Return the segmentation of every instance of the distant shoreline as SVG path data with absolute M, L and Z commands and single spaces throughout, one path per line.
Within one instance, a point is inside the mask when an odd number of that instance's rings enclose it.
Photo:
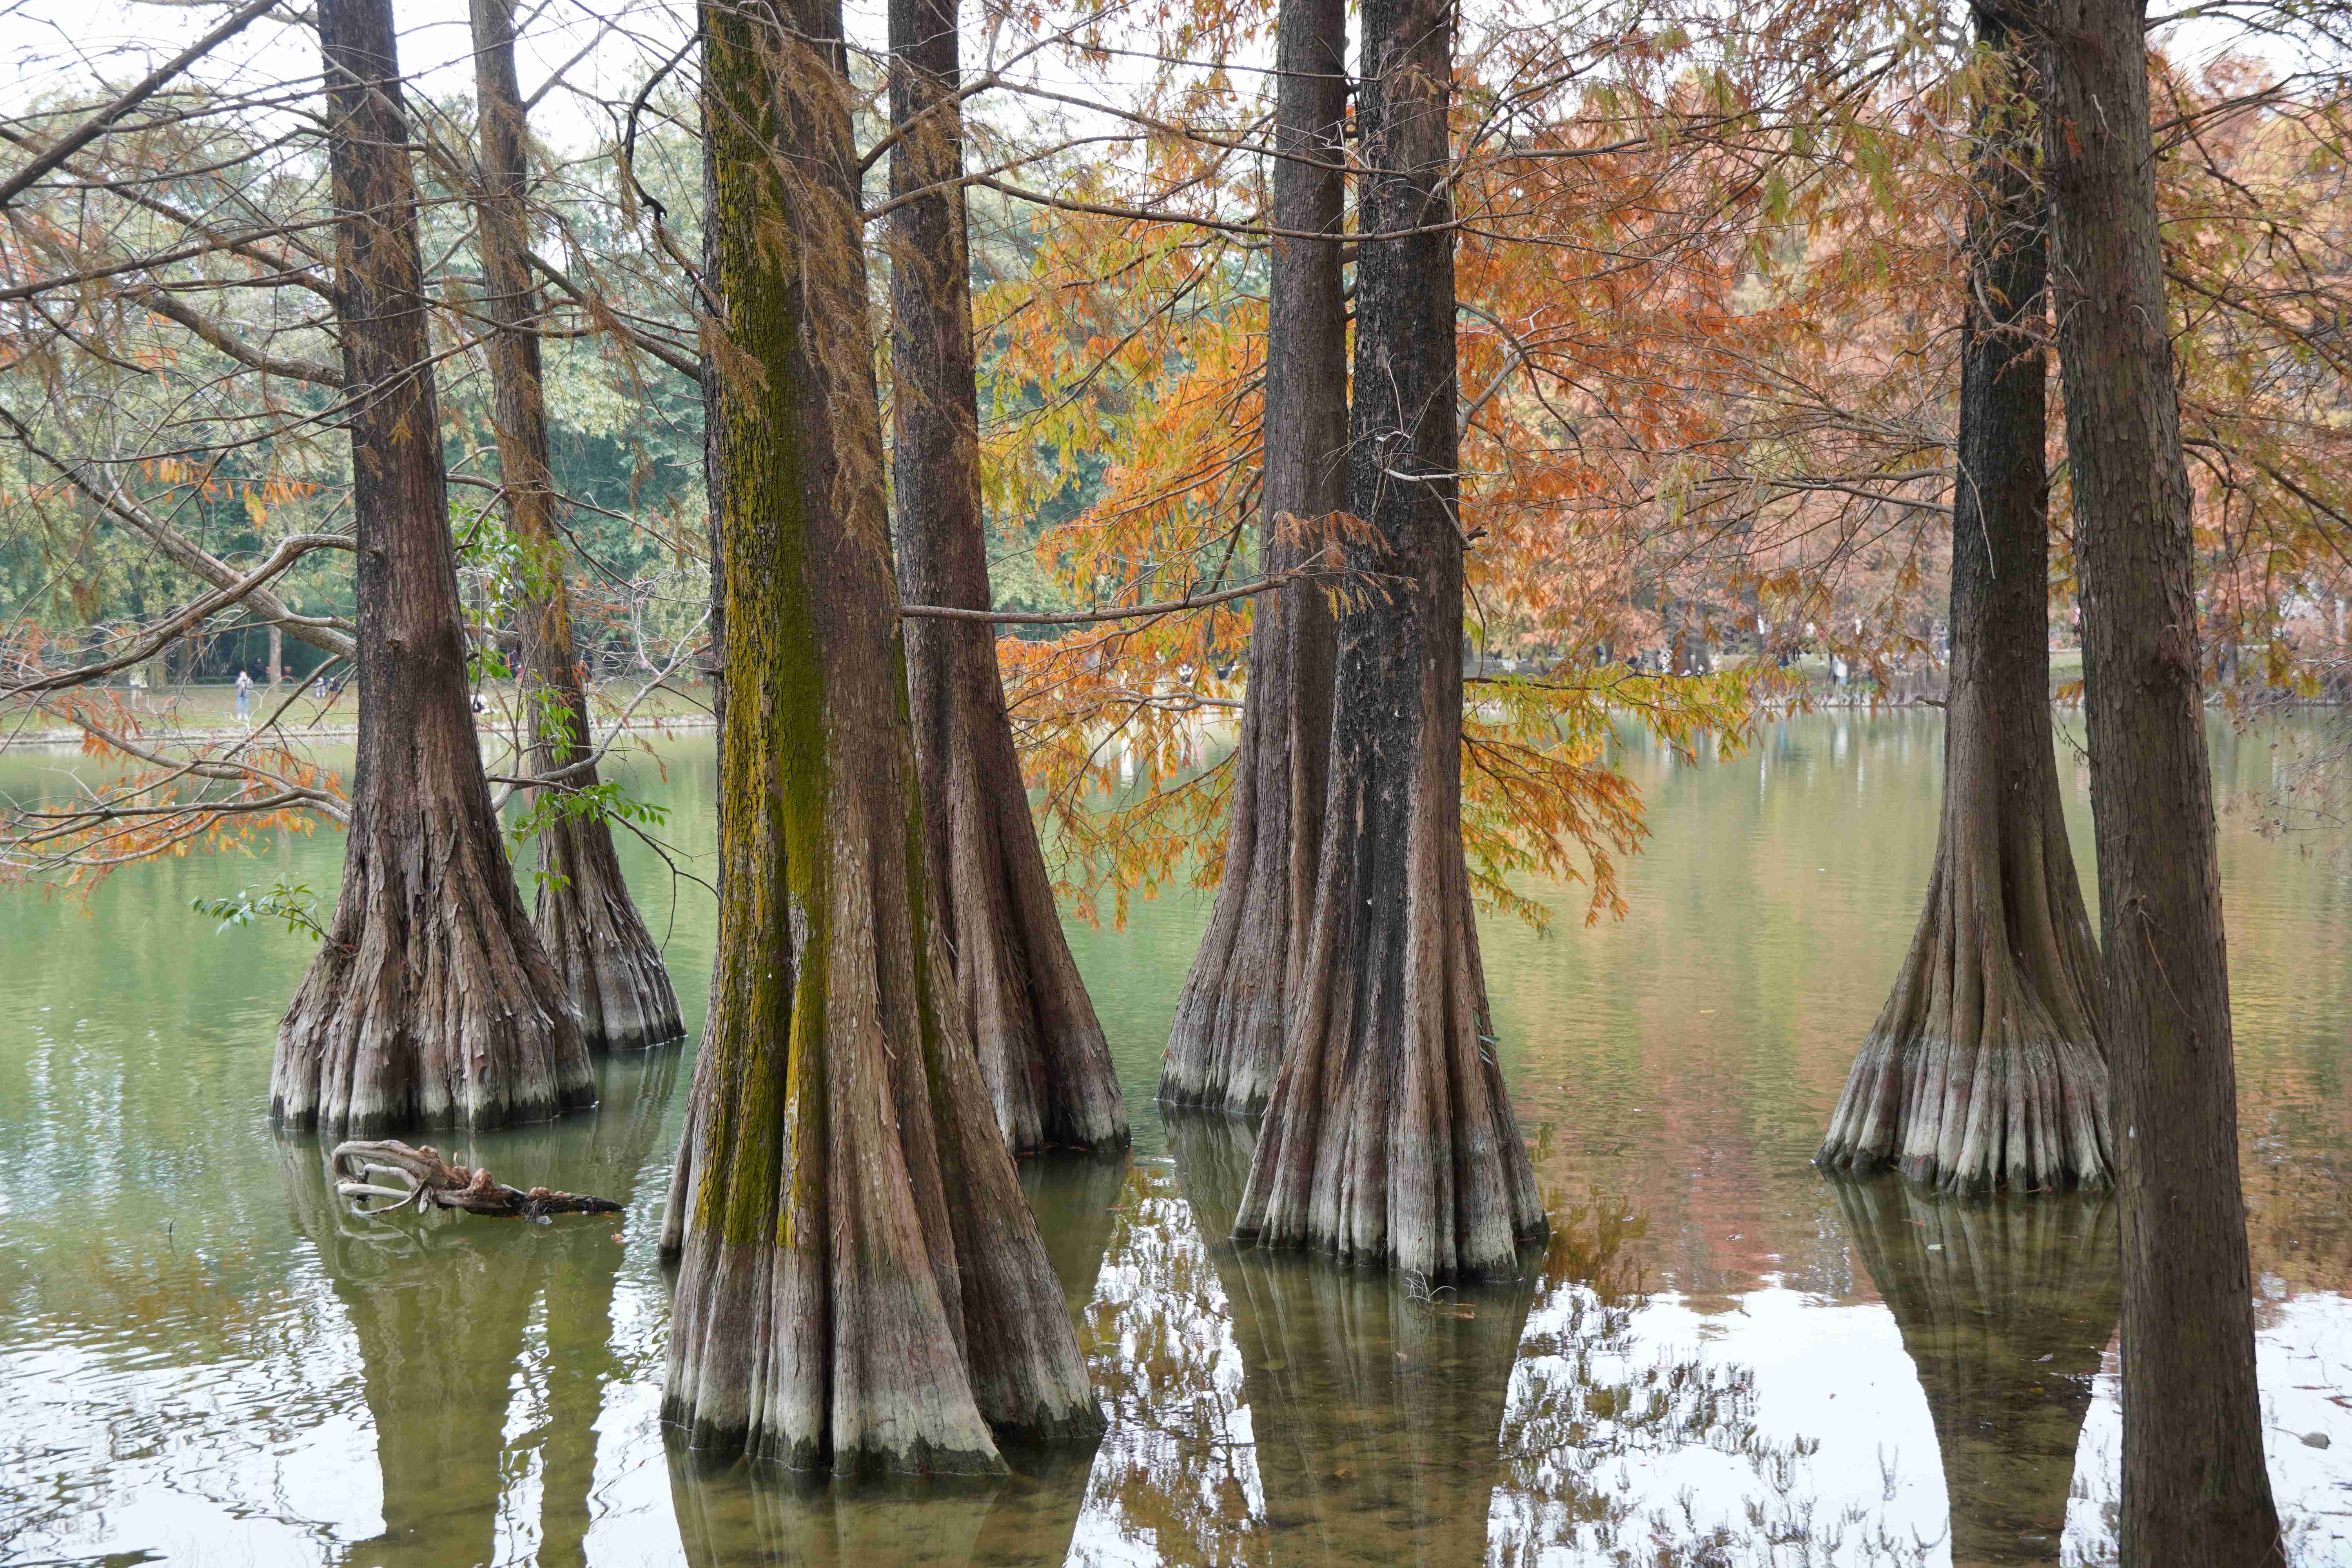
M 45 730 L 0 730 L 0 752 L 42 750 L 80 750 L 86 739 L 83 731 L 68 727 Z M 143 744 L 187 744 L 223 742 L 240 738 L 240 732 L 233 726 L 141 732 L 134 738 Z M 664 715 L 627 726 L 629 732 L 650 735 L 668 731 L 707 731 L 716 730 L 718 721 L 707 714 Z M 359 731 L 354 724 L 326 727 L 279 728 L 290 741 L 355 741 Z M 478 734 L 492 735 L 506 733 L 506 724 L 484 721 L 477 726 Z M 602 742 L 614 732 L 611 727 L 591 726 L 594 740 Z M 485 721 L 501 717 L 485 713 Z

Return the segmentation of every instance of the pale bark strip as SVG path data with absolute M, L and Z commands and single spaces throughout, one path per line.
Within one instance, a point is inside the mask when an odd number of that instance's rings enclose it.
M 1161 1100 L 1252 1115 L 1264 1110 L 1280 1062 L 1284 1023 L 1311 911 L 1328 778 L 1337 632 L 1325 585 L 1296 580 L 1256 609 L 1222 879 L 1207 931 L 1180 995 L 1159 1090 Z M 1285 0 L 1278 18 L 1276 141 L 1272 216 L 1278 227 L 1329 235 L 1329 239 L 1274 238 L 1264 401 L 1261 569 L 1272 576 L 1297 568 L 1319 549 L 1303 531 L 1347 506 L 1347 338 L 1340 258 L 1348 83 L 1344 67 L 1345 6 L 1341 0 Z
M 1128 1121 L 1108 1042 L 1066 943 L 1014 750 L 990 625 L 945 617 L 910 617 L 903 631 L 927 852 L 941 883 L 939 917 L 998 1122 L 1011 1150 L 1118 1147 L 1129 1139 Z M 891 117 L 902 132 L 891 154 L 892 190 L 911 195 L 892 218 L 894 491 L 898 510 L 898 584 L 908 602 L 986 612 L 992 604 L 982 505 L 967 229 L 959 178 L 962 168 L 955 0 L 893 0 L 889 9 Z
M 1985 85 L 1973 118 L 1975 187 L 1969 226 L 1950 599 L 1952 654 L 1938 847 L 1919 928 L 1892 994 L 1856 1060 L 1817 1160 L 1836 1170 L 1897 1164 L 1912 1178 L 1962 1191 L 2105 1184 L 2114 1159 L 2106 1061 L 2099 1033 L 2099 963 L 2065 832 L 2049 704 L 2045 213 L 2035 166 L 2032 81 L 1999 13 L 1977 12 Z
M 365 1134 L 451 1121 L 481 1128 L 549 1118 L 595 1100 L 589 1058 L 558 978 L 521 906 L 490 804 L 471 708 L 425 321 L 415 202 L 389 0 L 322 0 L 318 19 L 330 83 L 330 162 L 336 207 L 345 384 L 359 392 L 352 416 L 360 729 L 342 885 L 326 939 L 279 1026 L 272 1085 L 272 1116 L 284 1124 Z
M 719 934 L 709 1011 L 662 1241 L 678 1263 L 663 1415 L 697 1448 L 741 1449 L 807 1468 L 1000 1469 L 995 1433 L 1087 1438 L 1102 1429 L 1068 1315 L 992 1115 L 952 978 L 924 850 L 884 503 L 883 462 L 837 2 L 802 0 L 778 30 L 716 0 L 702 10 L 710 284 L 725 312 L 710 335 L 727 689 L 721 728 Z
M 1363 176 L 1349 494 L 1365 535 L 1348 545 L 1349 565 L 1378 585 L 1340 618 L 1325 825 L 1305 952 L 1287 1001 L 1286 1038 L 1234 1233 L 1270 1246 L 1311 1246 L 1439 1280 L 1513 1272 L 1517 1241 L 1546 1230 L 1540 1197 L 1496 1058 L 1460 832 L 1464 542 L 1455 517 L 1456 405 L 1452 234 L 1427 215 L 1444 212 L 1452 11 L 1437 0 L 1381 0 L 1366 7 L 1360 110 Z
M 529 264 L 527 125 L 514 60 L 512 0 L 471 0 L 482 153 L 476 233 L 485 277 L 484 307 L 494 326 L 487 337 L 504 502 L 521 561 L 522 679 L 530 727 L 532 773 L 563 776 L 569 791 L 597 785 L 588 706 L 576 663 L 563 538 L 558 523 L 538 324 L 541 303 Z M 563 813 L 539 832 L 540 878 L 534 917 L 592 1051 L 641 1049 L 684 1035 L 680 1009 L 656 943 L 629 895 L 608 823 L 598 814 Z
M 2277 1513 L 2266 1470 L 2242 1194 L 2225 935 L 2200 686 L 2192 510 L 2168 339 L 2142 6 L 2130 0 L 2052 0 L 2042 10 L 2047 64 L 2043 146 L 2054 213 L 2053 272 L 2084 619 L 2085 696 L 2106 980 L 2105 1016 L 2114 1080 L 2124 1285 L 2121 1561 L 2130 1568 L 2249 1568 L 2284 1561 Z

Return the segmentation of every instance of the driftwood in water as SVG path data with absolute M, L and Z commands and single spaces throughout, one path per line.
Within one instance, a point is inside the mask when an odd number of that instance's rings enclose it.
M 554 1214 L 606 1214 L 622 1212 L 622 1205 L 606 1199 L 534 1187 L 528 1192 L 496 1182 L 487 1168 L 474 1169 L 448 1163 L 430 1145 L 415 1149 L 398 1141 L 350 1141 L 336 1146 L 331 1158 L 340 1196 L 355 1199 L 379 1197 L 394 1201 L 362 1212 L 373 1215 L 427 1205 L 503 1217 L 523 1217 L 542 1222 Z M 396 1176 L 407 1182 L 405 1188 L 383 1184 L 380 1179 Z

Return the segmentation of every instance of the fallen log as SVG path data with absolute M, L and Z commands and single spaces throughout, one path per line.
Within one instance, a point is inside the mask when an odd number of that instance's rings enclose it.
M 373 1217 L 405 1208 L 433 1206 L 500 1217 L 520 1217 L 544 1224 L 555 1214 L 610 1214 L 622 1212 L 622 1205 L 608 1199 L 536 1187 L 526 1191 L 496 1182 L 487 1168 L 474 1169 L 446 1162 L 433 1146 L 413 1147 L 394 1140 L 346 1142 L 338 1145 L 330 1156 L 339 1194 L 359 1203 L 358 1213 Z M 364 1206 L 368 1198 L 390 1200 L 372 1207 Z M 385 1184 L 395 1177 L 406 1185 Z

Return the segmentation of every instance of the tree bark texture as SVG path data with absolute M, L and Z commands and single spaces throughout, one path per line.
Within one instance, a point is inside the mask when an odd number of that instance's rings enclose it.
M 360 721 L 343 880 L 328 935 L 279 1027 L 272 1087 L 272 1116 L 293 1128 L 327 1128 L 357 1136 L 451 1122 L 479 1128 L 544 1119 L 594 1102 L 590 1059 L 562 984 L 521 904 L 491 809 L 472 712 L 421 279 L 414 184 L 389 0 L 324 0 L 318 15 L 328 86 L 330 166 L 336 208 L 339 318 L 352 430 Z
M 540 296 L 529 266 L 527 121 L 514 62 L 514 18 L 511 0 L 471 0 L 480 138 L 480 191 L 477 205 L 477 240 L 483 271 L 495 431 L 509 523 L 518 546 L 523 689 L 530 727 L 531 772 L 541 775 L 562 771 L 567 793 L 596 786 L 588 706 L 576 663 L 565 570 L 568 552 L 558 526 L 539 333 Z M 540 880 L 533 920 L 562 975 L 589 1048 L 598 1051 L 638 1049 L 683 1036 L 682 1015 L 656 945 L 629 896 L 606 819 L 593 812 L 557 814 L 539 833 Z
M 2282 1562 L 2278 1519 L 2265 1468 L 2242 1188 L 2225 938 L 2200 681 L 2189 482 L 2181 448 L 2158 223 L 2142 7 L 2132 0 L 2049 0 L 2044 147 L 2053 210 L 2053 272 L 2084 624 L 2085 690 L 2106 979 L 2105 1018 L 2114 1086 L 2123 1276 L 2122 1563 L 2191 1568 Z
M 1441 0 L 1373 0 L 1364 7 L 1359 114 L 1363 161 L 1349 497 L 1365 526 L 1346 549 L 1356 599 L 1339 621 L 1332 741 L 1313 910 L 1286 1016 L 1286 1040 L 1235 1232 L 1271 1246 L 1313 1246 L 1438 1280 L 1513 1271 L 1517 1238 L 1543 1231 L 1541 1202 L 1496 1053 L 1460 833 L 1464 542 L 1457 521 L 1453 236 L 1446 228 L 1451 11 Z
M 1180 995 L 1158 1094 L 1163 1101 L 1254 1116 L 1264 1110 L 1274 1083 L 1297 967 L 1305 953 L 1328 784 L 1337 630 L 1325 585 L 1294 581 L 1259 605 L 1253 626 L 1248 682 L 1236 752 L 1223 877 L 1207 931 Z M 1268 574 L 1303 565 L 1309 549 L 1295 524 L 1326 518 L 1347 508 L 1347 325 L 1339 250 L 1346 158 L 1345 5 L 1342 0 L 1283 0 L 1277 25 L 1277 96 L 1273 201 L 1272 259 L 1264 397 L 1260 562 Z
M 664 1250 L 678 1258 L 663 1415 L 698 1449 L 747 1449 L 804 1468 L 1001 1469 L 995 1430 L 1044 1437 L 1092 1436 L 1102 1429 L 1074 1331 L 993 1116 L 957 994 L 925 857 L 885 504 L 883 458 L 837 0 L 812 0 L 761 16 L 714 1 L 703 7 L 705 143 L 711 149 L 713 274 L 725 329 L 715 339 L 728 690 L 720 740 L 719 929 L 709 1012 L 665 1221 Z
M 2012 58 L 2009 28 L 1997 14 L 1978 10 L 1979 42 L 1990 77 L 1974 114 L 1976 190 L 1970 218 L 1950 596 L 1951 652 L 1938 846 L 1921 921 L 1891 996 L 1857 1058 L 1818 1160 L 1832 1170 L 1898 1164 L 1908 1177 L 1962 1191 L 2105 1184 L 2113 1163 L 2108 1075 L 2099 1035 L 2099 960 L 2073 862 L 2061 802 L 2049 702 L 2045 379 L 2046 226 L 2035 165 L 2036 121 L 2026 80 L 1999 63 Z
M 1853 1245 L 1896 1321 L 1937 1430 L 1950 1513 L 1951 1562 L 1958 1568 L 2057 1558 L 2091 1385 L 2117 1321 L 2120 1295 L 2115 1208 L 2110 1196 L 2094 1191 L 2030 1202 L 1941 1200 L 1899 1183 L 1842 1179 L 1834 1184 Z
M 991 625 L 921 617 L 903 629 L 928 848 L 942 895 L 939 913 L 997 1119 L 1012 1150 L 1116 1148 L 1129 1142 L 1129 1121 L 1108 1044 L 1066 941 L 1013 745 Z M 963 204 L 956 0 L 890 0 L 890 110 L 900 137 L 891 154 L 892 195 L 904 202 L 892 224 L 894 477 L 900 585 L 908 601 L 987 610 L 992 602 L 981 494 L 968 244 Z

